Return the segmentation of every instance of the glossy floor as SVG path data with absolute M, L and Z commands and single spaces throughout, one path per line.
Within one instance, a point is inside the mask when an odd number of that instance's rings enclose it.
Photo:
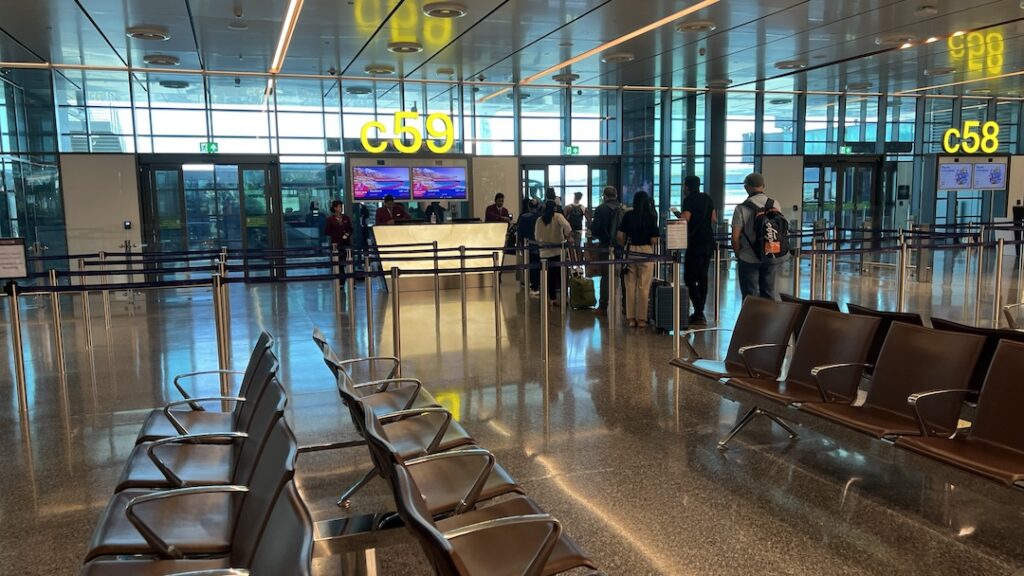
M 539 300 L 525 298 L 509 276 L 503 286 L 500 346 L 495 337 L 493 302 L 490 289 L 469 291 L 469 318 L 463 333 L 458 291 L 444 293 L 438 315 L 432 293 L 404 293 L 401 302 L 402 349 L 406 375 L 419 377 L 454 410 L 462 423 L 609 574 L 751 574 L 1010 575 L 1024 565 L 1024 495 L 818 421 L 797 416 L 801 438 L 794 442 L 765 420 L 752 424 L 724 454 L 714 447 L 751 399 L 671 368 L 672 338 L 610 325 L 586 312 L 571 312 L 563 324 L 556 310 L 550 315 L 550 361 L 545 365 L 541 351 Z M 146 411 L 176 397 L 170 382 L 173 374 L 217 364 L 209 290 L 138 296 L 133 306 L 114 295 L 110 331 L 105 328 L 99 295 L 92 296 L 93 347 L 89 349 L 79 302 L 65 300 L 62 313 L 67 365 L 65 378 L 56 373 L 49 300 L 28 298 L 24 304 L 29 413 L 19 417 L 10 357 L 0 365 L 0 519 L 0 574 L 75 574 L 98 515 L 106 503 Z M 283 380 L 292 394 L 287 415 L 302 442 L 353 438 L 354 434 L 309 334 L 319 325 L 344 355 L 364 355 L 369 333 L 378 352 L 392 351 L 391 307 L 387 295 L 374 295 L 374 323 L 368 332 L 361 284 L 354 315 L 336 314 L 334 296 L 328 283 L 231 287 L 233 360 L 240 365 L 261 327 L 277 336 Z M 317 520 L 343 515 L 333 499 L 370 464 L 364 448 L 302 456 L 297 470 L 301 489 Z M 940 262 L 932 284 L 909 283 L 910 307 L 956 320 L 974 316 L 974 282 L 965 295 L 960 258 L 946 272 Z M 833 286 L 838 300 L 892 308 L 895 289 L 892 279 L 842 272 Z M 399 530 L 393 544 L 374 551 L 380 574 L 426 574 L 420 551 Z M 377 479 L 355 498 L 351 514 L 393 509 L 385 484 Z M 731 325 L 739 305 L 728 271 L 723 279 L 722 324 Z M 343 558 L 316 560 L 317 574 L 342 574 Z M 1017 284 L 1008 259 L 1004 298 L 1012 298 Z M 711 353 L 727 342 L 708 335 L 697 346 Z M 991 296 L 982 299 L 981 317 L 992 318 Z M 0 347 L 10 355 L 10 335 L 0 330 Z

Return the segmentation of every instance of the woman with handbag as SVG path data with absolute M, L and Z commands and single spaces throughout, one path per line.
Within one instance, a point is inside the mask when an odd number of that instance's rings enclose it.
M 626 260 L 635 257 L 642 259 L 648 258 L 654 254 L 654 247 L 661 240 L 657 214 L 647 192 L 639 192 L 634 195 L 633 208 L 623 216 L 618 231 L 618 243 L 626 246 Z M 630 327 L 646 327 L 649 299 L 655 264 L 648 261 L 633 261 L 624 266 L 623 278 L 626 292 L 626 318 Z
M 537 241 L 543 245 L 567 242 L 571 243 L 572 235 L 571 226 L 564 216 L 556 211 L 558 206 L 554 200 L 548 200 L 545 204 L 541 218 L 535 223 L 535 236 Z M 552 306 L 556 306 L 560 303 L 558 299 L 562 289 L 560 280 L 561 276 L 559 268 L 550 265 L 561 261 L 561 247 L 541 247 L 540 252 L 540 257 L 548 261 L 548 297 Z

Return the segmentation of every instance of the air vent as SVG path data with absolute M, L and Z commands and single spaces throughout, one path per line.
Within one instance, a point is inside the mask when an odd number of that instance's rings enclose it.
M 940 76 L 951 74 L 955 72 L 956 68 L 949 66 L 942 67 L 934 67 L 924 70 L 924 74 L 931 77 Z
M 717 24 L 709 20 L 695 20 L 693 21 L 683 22 L 676 25 L 675 30 L 682 33 L 689 32 L 710 32 L 717 29 Z
M 464 5 L 453 2 L 433 2 L 424 5 L 422 10 L 425 15 L 437 18 L 459 18 L 465 16 L 468 10 Z
M 769 100 L 769 104 L 778 106 L 790 104 L 792 103 L 792 99 L 784 98 L 777 98 Z
M 873 87 L 873 83 L 864 81 L 860 82 L 854 82 L 846 84 L 846 91 L 860 91 L 867 90 Z
M 359 96 L 363 95 L 367 95 L 372 93 L 372 88 L 365 86 L 350 86 L 345 89 L 347 94 Z
M 580 74 L 570 73 L 564 73 L 562 74 L 555 75 L 551 78 L 560 84 L 570 84 L 580 79 Z
M 143 60 L 147 65 L 158 66 L 178 66 L 180 63 L 180 59 L 176 56 L 161 54 L 151 54 L 144 56 Z
M 727 88 L 731 85 L 733 81 L 727 78 L 723 78 L 721 79 L 715 79 L 708 81 L 707 86 L 708 88 L 717 89 L 723 89 Z
M 390 52 L 402 54 L 408 54 L 421 52 L 423 50 L 423 46 L 419 42 L 400 41 L 398 42 L 390 42 L 387 47 Z
M 882 46 L 903 46 L 912 43 L 916 38 L 913 34 L 905 33 L 897 33 L 878 37 L 875 41 L 876 44 Z
M 158 82 L 160 86 L 168 89 L 179 90 L 187 89 L 190 85 L 189 82 L 181 80 L 162 80 Z
M 455 69 L 450 67 L 442 67 L 437 69 L 436 74 L 443 77 L 450 77 L 455 75 Z
M 395 73 L 395 67 L 387 64 L 368 64 L 364 69 L 365 72 L 372 75 L 391 75 Z
M 161 41 L 165 41 L 170 39 L 170 34 L 168 29 L 164 26 L 146 25 L 132 26 L 126 30 L 127 36 L 134 39 L 140 40 Z
M 245 31 L 249 29 L 249 25 L 245 22 L 241 20 L 235 20 L 228 24 L 227 27 L 229 30 L 238 31 Z
M 774 63 L 775 68 L 782 70 L 791 70 L 802 69 L 807 67 L 807 63 L 801 60 L 785 60 Z
M 636 59 L 634 53 L 622 52 L 612 53 L 606 55 L 601 58 L 601 62 L 608 64 L 619 64 L 632 62 Z

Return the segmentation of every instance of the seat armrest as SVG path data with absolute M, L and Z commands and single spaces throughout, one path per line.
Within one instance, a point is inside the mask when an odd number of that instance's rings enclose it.
M 172 413 L 172 408 L 184 405 L 190 405 L 193 403 L 212 402 L 216 401 L 241 403 L 247 400 L 243 397 L 215 396 L 213 397 L 193 398 L 169 403 L 163 409 L 164 414 L 178 433 L 182 436 L 190 435 L 188 431 Z
M 399 411 L 388 414 L 379 418 L 379 422 L 383 425 L 387 423 L 409 418 L 416 417 L 425 414 L 441 413 L 445 415 L 445 418 L 428 447 L 423 452 L 424 455 L 431 454 L 437 451 L 447 431 L 452 420 L 452 414 L 446 409 L 439 407 L 424 407 L 426 408 L 412 409 Z
M 858 368 L 862 369 L 873 367 L 871 363 L 839 363 L 835 364 L 815 366 L 811 369 L 810 373 L 814 380 L 820 394 L 823 402 L 828 403 L 832 401 L 829 397 L 828 393 L 821 380 L 821 375 L 827 372 L 841 369 Z
M 245 372 L 230 370 L 206 370 L 186 373 L 177 375 L 173 380 L 173 384 L 184 399 L 191 399 L 191 397 L 184 389 L 179 382 L 184 379 L 194 378 L 199 376 L 212 374 L 225 375 L 229 374 L 234 375 L 240 375 L 244 376 Z M 191 403 L 190 408 L 195 411 L 204 411 L 205 409 L 197 403 Z
M 739 348 L 738 352 L 743 361 L 749 377 L 754 377 L 758 376 L 751 366 L 747 357 L 747 351 L 773 348 L 790 348 L 793 346 L 789 344 L 780 344 L 766 343 L 764 344 L 760 344 L 744 346 Z
M 533 525 L 539 528 L 543 528 L 549 533 L 537 548 L 522 574 L 527 575 L 541 574 L 543 568 L 561 535 L 562 529 L 558 520 L 547 514 L 532 514 L 495 519 L 483 522 L 445 532 L 443 536 L 449 541 L 463 537 L 491 530 L 500 530 L 510 526 Z
M 921 412 L 921 405 L 923 401 L 926 405 L 928 400 L 934 398 L 950 394 L 965 394 L 974 393 L 974 390 L 964 389 L 945 389 L 911 394 L 907 399 L 907 403 L 913 408 L 920 430 L 922 436 L 927 437 L 932 436 L 924 416 Z
M 184 481 L 164 462 L 155 453 L 156 448 L 163 445 L 181 443 L 204 444 L 206 440 L 247 438 L 249 434 L 241 432 L 228 432 L 224 433 L 208 433 L 164 438 L 148 443 L 146 451 L 148 457 L 160 471 L 168 482 L 179 488 L 188 487 L 188 484 Z
M 1012 304 L 1006 305 L 1003 308 L 1003 314 L 1005 318 L 1010 329 L 1014 330 L 1018 330 L 1016 319 L 1012 314 L 1012 310 L 1017 308 L 1024 307 L 1024 303 L 1016 303 Z
M 702 357 L 692 344 L 691 336 L 698 333 L 709 332 L 731 332 L 733 328 L 716 327 L 718 328 L 689 329 L 681 333 L 682 340 L 692 354 L 692 359 L 701 359 Z
M 404 461 L 404 465 L 409 469 L 425 463 L 471 457 L 483 457 L 484 463 L 473 483 L 453 512 L 457 515 L 471 509 L 475 506 L 496 462 L 495 456 L 490 451 L 480 448 L 469 449 L 433 454 Z
M 249 576 L 250 574 L 249 570 L 245 569 L 230 568 L 222 569 L 213 569 L 196 571 L 182 572 L 167 575 L 169 576 Z
M 348 368 L 360 364 L 381 361 L 387 361 L 392 363 L 392 367 L 385 378 L 385 380 L 394 378 L 401 366 L 400 361 L 396 356 L 370 356 L 366 357 L 356 358 L 342 361 L 335 358 L 328 360 L 349 383 L 352 387 L 357 385 L 349 372 Z
M 135 508 L 149 502 L 193 495 L 223 493 L 247 493 L 250 488 L 242 486 L 215 486 L 211 487 L 191 487 L 145 494 L 131 499 L 126 506 L 125 513 L 129 521 L 139 532 L 150 546 L 157 550 L 161 557 L 173 559 L 184 559 L 184 554 L 173 545 L 166 542 L 135 514 Z
M 378 380 L 351 385 L 353 389 L 358 390 L 366 388 L 375 387 L 374 393 L 387 392 L 394 384 L 405 384 L 410 383 L 414 385 L 415 389 L 414 393 L 412 394 L 403 409 L 410 409 L 414 405 L 417 398 L 422 387 L 422 383 L 419 379 L 413 378 L 387 378 L 389 379 Z

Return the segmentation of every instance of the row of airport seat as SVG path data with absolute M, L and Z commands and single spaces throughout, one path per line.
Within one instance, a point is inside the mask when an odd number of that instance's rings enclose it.
M 523 488 L 497 463 L 493 454 L 478 445 L 417 379 L 396 377 L 401 367 L 398 358 L 380 357 L 339 360 L 321 331 L 315 330 L 313 336 L 335 378 L 341 398 L 350 413 L 353 424 L 366 441 L 374 467 L 355 486 L 344 494 L 339 503 L 345 505 L 357 490 L 377 476 L 390 483 L 398 514 L 380 519 L 380 528 L 402 523 L 418 542 L 436 575 L 493 575 L 497 574 L 550 575 L 574 570 L 592 572 L 598 568 L 562 530 L 561 524 L 525 494 Z M 376 365 L 383 362 L 388 373 L 384 379 L 357 383 L 353 375 L 356 365 Z
M 1024 487 L 1024 436 L 1016 425 L 1016 414 L 1024 405 L 1024 388 L 1018 382 L 1024 370 L 1024 333 L 972 327 L 932 318 L 933 328 L 924 327 L 920 315 L 879 311 L 848 304 L 849 314 L 841 312 L 837 303 L 786 298 L 782 303 L 753 297 L 745 299 L 723 360 L 703 359 L 690 340 L 694 334 L 719 328 L 687 331 L 688 356 L 673 359 L 671 365 L 711 378 L 751 394 L 771 405 L 793 408 L 1010 486 Z M 750 409 L 719 444 L 722 449 L 756 416 L 767 416 L 796 438 L 796 432 L 781 415 L 759 405 Z M 974 411 L 966 428 L 961 417 L 969 405 Z M 788 369 L 782 373 L 788 357 Z

